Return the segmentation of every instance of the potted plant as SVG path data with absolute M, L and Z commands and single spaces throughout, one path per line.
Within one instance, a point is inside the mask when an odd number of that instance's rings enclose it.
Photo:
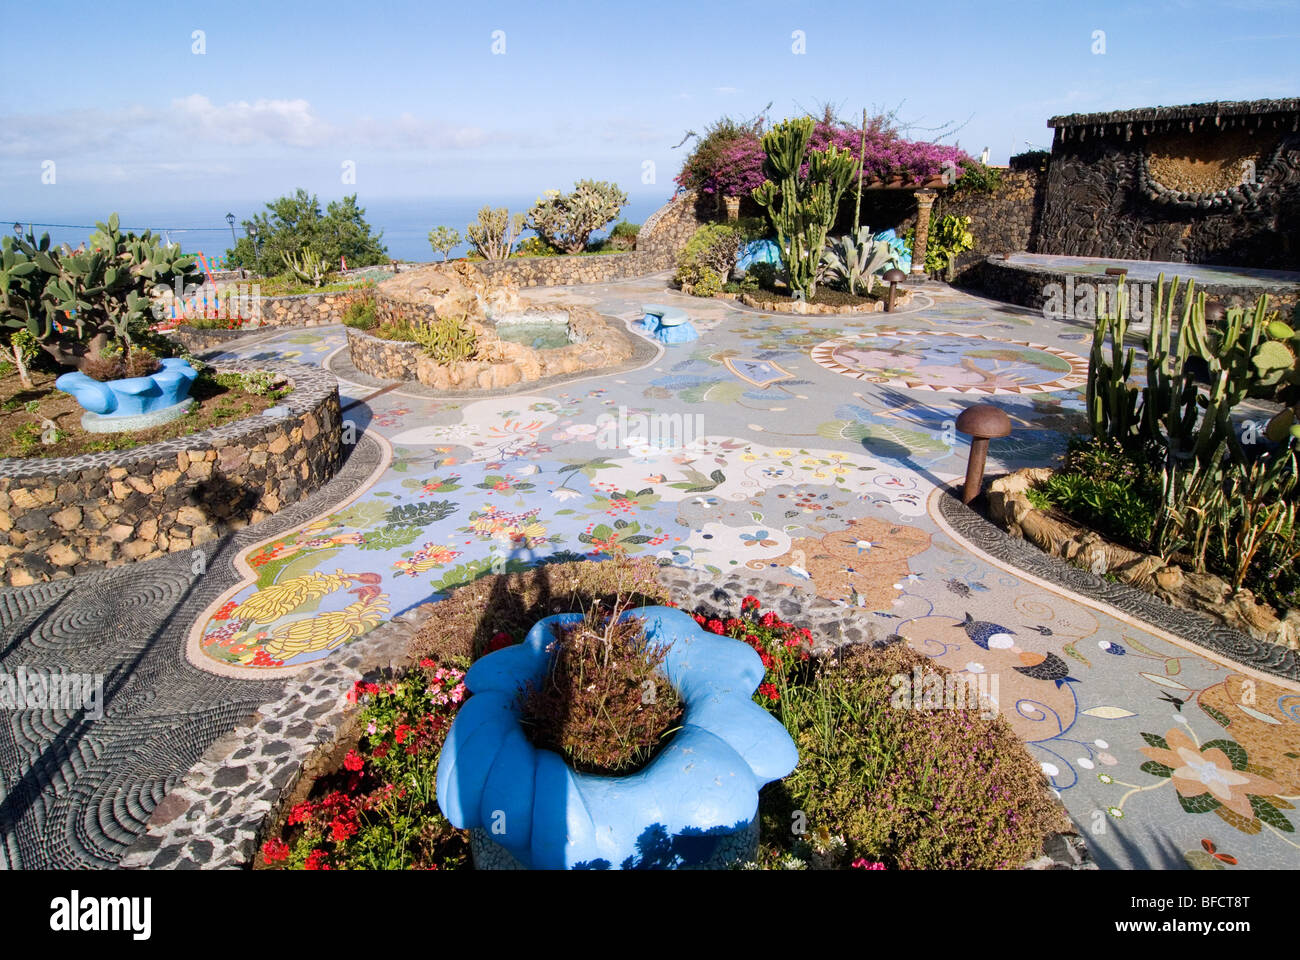
M 622 776 L 581 771 L 555 750 L 537 746 L 530 735 L 527 708 L 555 670 L 566 628 L 580 628 L 588 614 L 560 614 L 539 620 L 522 643 L 488 654 L 471 667 L 464 682 L 473 695 L 458 713 L 442 750 L 437 777 L 437 799 L 442 812 L 455 827 L 470 830 L 478 867 L 549 869 L 718 866 L 753 857 L 757 842 L 758 790 L 794 770 L 799 754 L 781 723 L 751 699 L 765 672 L 756 651 L 739 641 L 703 631 L 691 616 L 671 607 L 647 606 L 617 613 L 606 621 L 611 626 L 633 623 L 641 633 L 659 682 L 647 686 L 648 695 L 678 697 L 682 711 L 680 725 L 641 769 Z
M 87 411 L 82 424 L 88 429 L 136 429 L 179 416 L 196 372 L 183 360 L 160 361 L 136 343 L 148 331 L 155 305 L 150 293 L 159 287 L 180 286 L 195 275 L 193 259 L 182 255 L 178 245 L 164 244 L 147 230 L 141 235 L 121 232 L 115 213 L 89 237 L 89 249 L 53 248 L 48 235 L 5 238 L 0 246 L 0 325 L 11 330 L 25 330 L 59 363 L 77 370 L 58 379 L 55 385 L 74 395 Z

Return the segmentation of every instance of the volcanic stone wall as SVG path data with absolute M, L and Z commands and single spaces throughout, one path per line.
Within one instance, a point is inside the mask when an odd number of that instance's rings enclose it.
M 1036 253 L 1245 266 L 1289 270 L 1300 268 L 1300 100 L 1211 103 L 1059 117 L 1047 121 L 1055 133 Z

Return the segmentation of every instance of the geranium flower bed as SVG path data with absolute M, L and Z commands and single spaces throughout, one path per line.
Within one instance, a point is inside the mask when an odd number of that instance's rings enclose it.
M 451 827 L 436 808 L 434 786 L 438 756 L 455 712 L 465 695 L 462 669 L 440 666 L 425 658 L 416 667 L 397 680 L 380 683 L 359 681 L 349 697 L 362 704 L 358 721 L 362 731 L 356 746 L 347 752 L 338 771 L 318 781 L 309 798 L 291 808 L 282 834 L 263 843 L 259 864 L 282 869 L 454 869 L 469 865 L 468 837 Z
M 746 596 L 734 617 L 693 616 L 704 629 L 746 642 L 758 652 L 766 673 L 753 698 L 783 723 L 800 750 L 800 764 L 790 776 L 765 788 L 760 799 L 761 841 L 758 859 L 747 867 L 763 869 L 1018 868 L 1037 856 L 1048 833 L 1068 828 L 1036 764 L 1001 717 L 978 708 L 927 710 L 896 707 L 893 679 L 919 668 L 942 674 L 947 672 L 900 643 L 881 650 L 858 647 L 828 661 L 813 654 L 813 635 Z M 307 799 L 292 808 L 281 832 L 264 843 L 258 865 L 294 869 L 450 869 L 470 867 L 468 834 L 454 829 L 440 813 L 433 791 L 439 752 L 465 693 L 462 677 L 472 659 L 520 640 L 538 613 L 575 612 L 632 595 L 654 601 L 659 586 L 636 565 L 618 559 L 601 564 L 571 563 L 480 580 L 452 594 L 446 609 L 412 642 L 420 663 L 395 681 L 359 683 L 352 694 L 360 705 L 357 742 L 343 753 L 337 771 L 317 781 Z M 432 645 L 445 666 L 424 655 Z M 485 610 L 483 596 L 496 598 Z

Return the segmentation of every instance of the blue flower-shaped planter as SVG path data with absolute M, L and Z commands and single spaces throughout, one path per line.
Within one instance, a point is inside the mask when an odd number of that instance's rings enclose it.
M 143 428 L 167 421 L 183 414 L 191 385 L 198 374 L 184 359 L 169 358 L 161 361 L 162 369 L 146 377 L 126 378 L 103 382 L 95 380 L 80 372 L 62 374 L 55 382 L 57 388 L 72 395 L 87 413 L 82 419 L 83 427 L 98 430 Z
M 556 752 L 532 746 L 520 723 L 520 690 L 528 684 L 540 685 L 549 667 L 555 626 L 582 620 L 582 614 L 563 614 L 539 620 L 521 644 L 492 653 L 473 664 L 464 681 L 472 696 L 458 712 L 442 751 L 437 774 L 437 800 L 450 823 L 496 843 L 523 866 L 539 869 L 720 865 L 719 853 L 736 848 L 735 838 L 752 838 L 757 824 L 758 790 L 793 771 L 799 757 L 782 724 L 750 698 L 765 674 L 757 653 L 742 642 L 702 631 L 691 617 L 674 608 L 653 605 L 624 613 L 642 619 L 650 643 L 670 646 L 661 670 L 685 703 L 683 726 L 644 769 L 624 777 L 575 773 Z

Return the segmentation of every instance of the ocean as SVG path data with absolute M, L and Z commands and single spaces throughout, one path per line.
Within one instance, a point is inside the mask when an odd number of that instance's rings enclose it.
M 423 262 L 441 258 L 430 247 L 426 236 L 432 227 L 442 224 L 462 233 L 484 205 L 507 206 L 512 213 L 526 211 L 536 199 L 536 194 L 512 198 L 470 198 L 462 197 L 395 199 L 378 199 L 368 203 L 360 196 L 357 203 L 365 209 L 365 219 L 376 232 L 382 231 L 382 241 L 392 259 Z M 202 253 L 219 263 L 231 244 L 231 232 L 223 217 L 228 209 L 237 216 L 235 230 L 242 235 L 238 222 L 265 208 L 257 205 L 223 205 L 204 203 L 201 208 L 149 210 L 119 209 L 121 227 L 138 231 L 148 228 L 181 245 L 185 253 Z M 68 243 L 75 247 L 89 236 L 96 221 L 108 218 L 108 211 L 75 211 L 35 214 L 35 234 L 49 233 L 54 244 Z M 632 195 L 617 218 L 640 224 L 670 198 L 665 195 Z M 469 249 L 464 242 L 451 254 L 458 257 Z M 327 198 L 321 197 L 322 210 L 327 204 Z M 608 231 L 599 231 L 593 236 L 599 238 Z

